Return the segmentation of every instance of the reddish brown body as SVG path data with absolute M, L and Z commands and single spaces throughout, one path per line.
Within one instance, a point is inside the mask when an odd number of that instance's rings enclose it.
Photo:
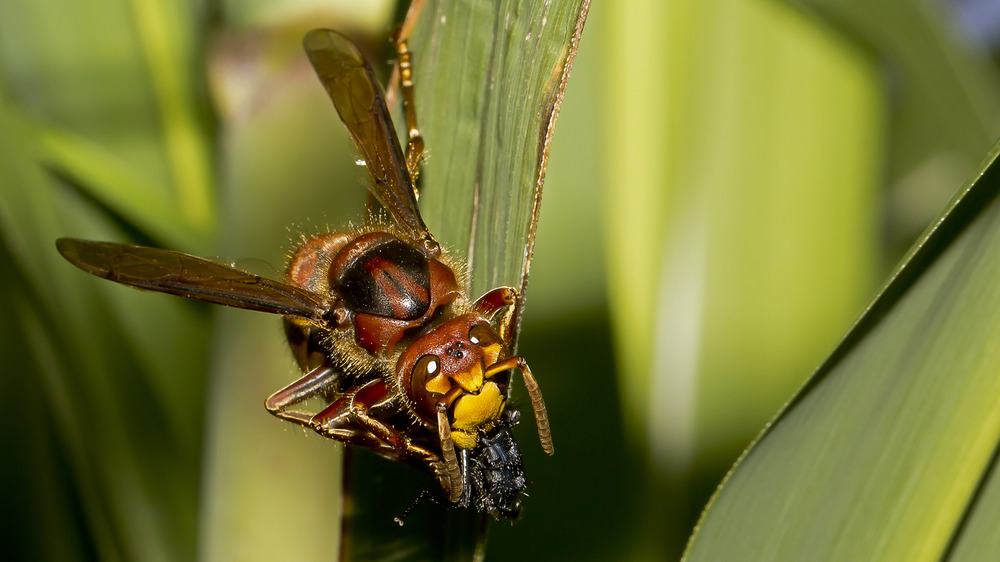
M 450 303 L 462 295 L 456 276 L 452 269 L 437 259 L 386 231 L 371 231 L 352 237 L 344 233 L 329 234 L 307 240 L 294 255 L 288 269 L 289 278 L 302 287 L 316 293 L 332 292 L 340 297 L 332 305 L 337 313 L 350 316 L 358 345 L 374 356 L 384 355 L 398 344 L 406 331 L 422 325 L 442 306 Z
M 513 355 L 512 317 L 519 296 L 514 289 L 500 286 L 473 302 L 466 295 L 460 267 L 446 255 L 422 222 L 413 187 L 422 147 L 414 116 L 408 112 L 408 158 L 403 156 L 380 89 L 368 64 L 348 39 L 328 30 L 315 30 L 305 37 L 306 51 L 373 175 L 370 189 L 394 221 L 392 225 L 378 224 L 305 239 L 292 257 L 284 282 L 262 278 L 226 265 L 167 250 L 110 243 L 62 239 L 56 245 L 65 258 L 91 274 L 132 286 L 221 304 L 284 315 L 286 336 L 304 375 L 266 400 L 266 407 L 272 414 L 342 442 L 368 448 L 383 456 L 428 467 L 453 503 L 511 517 L 515 516 L 526 484 L 519 450 L 510 431 L 519 416 L 506 405 L 512 370 L 520 370 L 531 400 L 543 450 L 553 452 L 547 416 L 540 390 L 523 358 Z M 405 108 L 412 108 L 412 84 L 409 80 L 409 54 L 403 41 L 398 42 Z M 313 397 L 323 398 L 325 406 L 316 413 L 295 408 Z
M 461 289 L 459 276 L 436 244 L 422 244 L 388 228 L 371 227 L 354 232 L 329 234 L 306 240 L 295 253 L 287 271 L 289 279 L 310 292 L 330 295 L 331 328 L 325 329 L 292 318 L 285 323 L 290 345 L 307 376 L 268 399 L 268 409 L 278 416 L 306 424 L 325 436 L 371 448 L 386 457 L 428 465 L 450 490 L 448 466 L 434 442 L 449 441 L 462 450 L 475 450 L 481 437 L 501 423 L 510 377 L 509 347 L 493 325 L 497 312 L 513 304 L 513 289 L 497 289 L 471 304 Z M 339 379 L 330 406 L 313 416 L 286 408 L 303 400 L 324 379 L 336 378 L 338 372 L 356 373 L 354 377 Z M 498 325 L 508 329 L 509 316 Z

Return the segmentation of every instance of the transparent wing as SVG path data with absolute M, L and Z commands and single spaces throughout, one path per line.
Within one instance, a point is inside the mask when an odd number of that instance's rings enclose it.
M 321 81 L 364 158 L 373 180 L 370 190 L 398 225 L 416 238 L 432 239 L 420 215 L 411 179 L 385 101 L 384 94 L 376 80 L 373 70 L 355 46 L 345 37 L 331 30 L 317 29 L 306 34 L 303 43 L 307 54 Z
M 63 238 L 56 241 L 57 249 L 72 264 L 95 276 L 142 289 L 171 294 L 227 306 L 297 317 L 319 322 L 323 321 L 328 308 L 325 298 L 296 286 L 268 279 L 216 262 L 177 252 L 141 246 Z

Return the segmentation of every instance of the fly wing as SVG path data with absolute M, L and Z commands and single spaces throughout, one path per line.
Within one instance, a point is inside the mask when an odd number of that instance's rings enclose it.
M 306 52 L 322 83 L 363 156 L 373 180 L 369 189 L 400 227 L 406 230 L 416 239 L 432 239 L 420 215 L 413 185 L 385 102 L 385 98 L 372 69 L 358 50 L 347 38 L 331 30 L 317 29 L 306 34 L 303 42 Z
M 92 275 L 130 286 L 233 307 L 297 317 L 321 323 L 328 309 L 326 298 L 296 286 L 261 277 L 217 262 L 173 251 L 141 246 L 63 238 L 56 241 L 57 249 L 69 262 Z

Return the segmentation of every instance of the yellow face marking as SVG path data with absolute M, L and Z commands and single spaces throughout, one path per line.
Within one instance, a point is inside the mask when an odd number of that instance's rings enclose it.
M 452 440 L 455 446 L 462 449 L 474 449 L 477 444 L 477 438 L 475 433 L 453 430 L 452 434 Z
M 487 366 L 490 366 L 496 363 L 499 357 L 501 350 L 501 346 L 498 342 L 490 345 L 483 348 L 484 361 Z
M 475 395 L 465 395 L 459 398 L 454 407 L 454 419 L 453 428 L 458 430 L 473 431 L 485 423 L 497 419 L 502 411 L 506 399 L 501 393 L 499 388 L 494 382 L 487 382 L 480 393 Z
M 427 381 L 425 387 L 428 392 L 436 394 L 445 394 L 450 390 L 452 385 L 447 376 L 443 373 L 439 373 L 438 375 Z
M 467 392 L 475 392 L 482 388 L 484 380 L 483 368 L 477 361 L 469 371 L 458 373 L 451 378 L 457 385 Z

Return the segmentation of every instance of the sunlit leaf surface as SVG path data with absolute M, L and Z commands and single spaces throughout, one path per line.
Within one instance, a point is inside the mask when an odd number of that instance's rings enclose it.
M 508 1 L 496 3 L 428 1 L 413 35 L 417 105 L 428 154 L 423 170 L 421 208 L 432 232 L 470 261 L 472 294 L 479 294 L 499 285 L 520 286 L 540 167 L 541 147 L 582 7 L 580 0 L 548 1 Z
M 626 413 L 635 441 L 648 447 L 658 470 L 680 476 L 697 463 L 710 463 L 746 442 L 814 367 L 869 292 L 877 263 L 874 243 L 881 104 L 870 62 L 859 49 L 782 4 L 732 4 L 718 20 L 711 15 L 726 2 L 690 2 L 658 7 L 648 21 L 639 12 L 618 20 L 614 37 L 623 61 L 609 85 L 613 99 L 633 102 L 612 104 L 609 131 L 612 138 L 605 211 L 612 313 L 617 335 Z M 647 61 L 628 52 L 663 52 L 647 70 Z M 651 27 L 646 33 L 631 29 L 635 20 Z M 634 80 L 650 80 L 653 87 L 637 88 Z M 662 21 L 669 22 L 663 34 L 652 31 Z
M 997 495 L 995 491 L 996 453 L 1000 439 L 1000 237 L 1000 169 L 995 148 L 982 173 L 915 248 L 880 295 L 811 380 L 735 468 L 707 510 L 689 550 L 690 560 L 936 560 L 954 551 L 966 559 L 987 559 L 996 554 L 988 529 L 996 529 Z

